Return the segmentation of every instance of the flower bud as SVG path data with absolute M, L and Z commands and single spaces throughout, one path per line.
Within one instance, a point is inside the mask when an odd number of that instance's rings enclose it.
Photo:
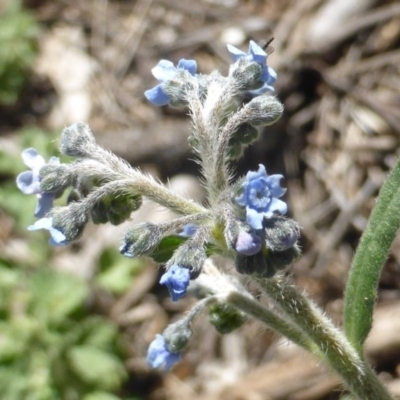
M 40 190 L 43 192 L 63 192 L 67 187 L 71 185 L 71 176 L 69 173 L 69 167 L 65 164 L 47 164 L 41 168 L 40 173 L 42 179 L 40 183 Z
M 214 303 L 209 308 L 209 318 L 210 322 L 220 334 L 227 334 L 237 329 L 245 323 L 247 319 L 246 315 L 242 312 L 226 304 L 220 303 Z
M 207 258 L 207 256 L 203 246 L 199 246 L 194 243 L 190 239 L 177 249 L 173 257 L 173 264 L 177 264 L 190 270 L 190 279 L 196 279 L 200 275 L 203 265 Z
M 266 247 L 273 252 L 281 252 L 290 248 L 294 246 L 298 239 L 300 235 L 300 225 L 293 220 L 280 216 L 275 216 L 271 218 L 265 218 L 263 222 L 264 226 L 265 240 Z
M 228 155 L 229 159 L 234 160 L 240 159 L 241 158 L 243 154 L 243 150 L 242 143 L 234 136 L 230 138 L 229 144 Z
M 52 219 L 52 226 L 63 233 L 65 237 L 68 242 L 74 241 L 80 237 L 88 221 L 88 216 L 83 206 L 79 203 L 72 202 L 68 206 L 62 207 L 53 208 L 50 214 Z
M 233 219 L 227 222 L 224 233 L 226 242 L 229 248 L 243 255 L 249 256 L 258 253 L 261 249 L 262 245 L 262 241 L 259 235 L 258 235 L 248 227 L 246 228 L 241 224 L 237 221 Z
M 258 139 L 259 137 L 259 131 L 253 126 L 249 124 L 245 123 L 245 124 L 240 125 L 233 135 L 233 137 L 241 143 L 247 145 L 252 143 Z
M 242 274 L 249 275 L 256 275 L 265 278 L 270 278 L 274 276 L 276 272 L 274 266 L 270 263 L 262 252 L 259 252 L 254 255 L 250 256 L 246 256 L 237 254 L 235 261 L 235 266 L 238 272 Z
M 162 232 L 160 228 L 156 225 L 149 223 L 141 223 L 131 228 L 126 234 L 119 249 L 120 253 L 127 257 L 133 257 L 131 258 L 147 255 L 151 253 L 157 246 L 162 238 Z
M 301 253 L 300 249 L 295 243 L 295 245 L 283 251 L 279 252 L 270 252 L 268 258 L 268 262 L 275 267 L 274 268 L 278 270 L 282 270 L 288 267 L 300 257 Z
M 142 197 L 139 195 L 135 195 L 130 194 L 126 195 L 122 195 L 118 197 L 111 200 L 109 207 L 107 211 L 108 218 L 111 224 L 116 225 L 120 224 L 130 217 L 131 213 L 137 210 L 141 207 L 142 203 Z
M 168 326 L 164 331 L 162 335 L 171 353 L 175 353 L 183 351 L 188 345 L 192 335 L 192 331 L 190 328 L 190 323 L 185 319 L 179 321 Z
M 275 96 L 267 95 L 261 95 L 254 98 L 245 106 L 248 112 L 247 114 L 248 120 L 247 118 L 248 123 L 255 127 L 268 126 L 274 124 L 282 115 L 284 107 Z
M 181 356 L 180 352 L 171 352 L 163 336 L 158 334 L 152 342 L 149 347 L 147 355 L 147 363 L 153 368 L 157 368 L 162 367 L 165 371 L 171 368 L 175 364 L 181 360 Z
M 76 123 L 64 129 L 62 133 L 61 140 L 61 152 L 66 155 L 76 157 L 83 157 L 90 156 L 90 154 L 96 144 L 94 138 L 88 125 L 84 123 Z
M 263 72 L 263 68 L 261 64 L 250 60 L 246 58 L 242 58 L 236 63 L 231 66 L 230 76 L 234 79 L 239 91 L 244 92 L 253 90 L 258 89 L 263 86 L 263 82 L 260 79 Z

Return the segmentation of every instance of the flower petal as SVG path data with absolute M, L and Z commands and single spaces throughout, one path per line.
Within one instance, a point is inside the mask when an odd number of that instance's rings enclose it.
M 44 158 L 40 155 L 39 154 L 36 149 L 32 148 L 27 148 L 29 149 L 25 149 L 22 153 L 22 157 L 24 162 L 30 169 L 39 168 L 40 168 L 46 163 Z
M 276 213 L 274 212 L 278 212 L 282 215 L 283 215 L 287 213 L 287 204 L 283 201 L 279 199 L 275 198 L 272 198 L 269 207 L 269 211 L 266 213 L 264 213 L 264 216 L 268 218 L 273 216 Z
M 280 197 L 284 194 L 286 193 L 287 189 L 280 186 L 280 180 L 284 178 L 283 175 L 279 174 L 274 174 L 267 177 L 267 183 L 273 197 L 279 198 Z
M 144 93 L 147 99 L 157 106 L 164 106 L 169 103 L 169 97 L 164 91 L 161 85 L 157 85 L 152 89 L 146 90 Z
M 160 284 L 164 284 L 167 286 L 173 301 L 177 301 L 186 294 L 187 288 L 190 282 L 190 272 L 188 268 L 181 267 L 177 265 L 172 265 L 167 272 L 163 274 L 160 280 Z
M 177 69 L 171 61 L 165 60 L 160 60 L 156 67 L 155 67 L 151 70 L 154 77 L 158 80 L 162 82 L 171 79 L 176 75 Z
M 166 105 L 169 103 L 170 99 L 168 95 L 164 92 L 161 84 L 160 84 L 149 90 L 145 91 L 145 96 L 149 101 L 158 106 Z
M 251 40 L 249 45 L 249 49 L 248 53 L 255 62 L 262 63 L 260 64 L 266 65 L 267 55 L 267 54 L 258 44 Z
M 177 67 L 179 68 L 177 69 L 182 69 L 187 70 L 190 74 L 194 76 L 196 74 L 197 70 L 197 63 L 195 60 L 191 60 L 181 59 L 178 63 Z
M 256 230 L 259 230 L 263 228 L 263 221 L 264 215 L 256 210 L 248 207 L 246 207 L 246 220 L 250 227 Z
M 40 192 L 40 183 L 38 178 L 39 177 L 34 175 L 32 171 L 26 171 L 21 173 L 17 176 L 16 183 L 18 188 L 25 194 L 35 194 Z
M 52 228 L 52 218 L 43 218 L 38 220 L 34 223 L 35 224 L 29 226 L 27 229 L 31 231 L 33 230 L 46 229 L 48 230 Z
M 237 48 L 236 47 L 229 44 L 228 43 L 227 47 L 231 57 L 234 62 L 235 62 L 241 58 L 246 56 L 246 53 Z
M 169 351 L 167 345 L 163 336 L 158 334 L 157 334 L 155 339 L 152 342 L 149 347 L 147 357 L 147 362 L 152 368 L 156 368 L 164 366 L 164 370 L 170 369 L 173 365 L 181 360 L 181 353 L 173 353 Z
M 45 216 L 51 209 L 53 206 L 55 195 L 54 193 L 41 193 L 43 194 L 38 194 L 38 201 L 36 209 L 33 215 L 37 218 L 41 218 Z

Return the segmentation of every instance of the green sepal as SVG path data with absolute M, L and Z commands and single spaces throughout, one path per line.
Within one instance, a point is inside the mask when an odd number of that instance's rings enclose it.
M 389 250 L 397 232 L 400 222 L 400 161 L 396 166 L 382 188 L 370 217 L 367 227 L 362 236 L 351 267 L 344 298 L 344 326 L 347 337 L 361 355 L 363 344 L 372 326 L 372 318 L 381 271 L 385 264 Z
M 226 304 L 220 303 L 214 303 L 209 308 L 209 318 L 210 322 L 220 334 L 228 334 L 242 326 L 246 322 L 247 318 L 243 312 L 239 311 L 233 307 Z

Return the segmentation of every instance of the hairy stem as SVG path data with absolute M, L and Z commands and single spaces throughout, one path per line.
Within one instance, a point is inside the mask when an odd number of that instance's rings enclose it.
M 244 294 L 237 291 L 231 291 L 225 300 L 228 304 L 232 305 L 246 314 L 264 323 L 265 325 L 279 333 L 298 345 L 315 355 L 321 356 L 319 348 L 315 344 L 306 334 L 296 326 L 286 321 L 262 305 L 255 299 L 248 294 Z
M 320 310 L 317 306 L 296 290 L 285 278 L 278 278 L 268 279 L 256 279 L 257 283 L 265 292 L 287 315 L 290 318 L 312 339 L 319 348 L 323 355 L 323 359 L 341 376 L 354 395 L 360 400 L 391 400 L 392 398 L 372 370 L 357 353 L 344 336 Z

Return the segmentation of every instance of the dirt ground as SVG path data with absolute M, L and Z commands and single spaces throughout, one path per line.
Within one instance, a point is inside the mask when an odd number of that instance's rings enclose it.
M 165 181 L 169 178 L 179 191 L 188 191 L 201 200 L 202 192 L 197 180 L 199 173 L 186 143 L 190 125 L 186 111 L 151 106 L 142 93 L 156 84 L 150 70 L 162 58 L 177 62 L 180 58 L 197 59 L 200 72 L 227 71 L 230 63 L 226 43 L 247 49 L 249 38 L 259 42 L 274 38 L 268 62 L 277 72 L 276 94 L 285 106 L 284 115 L 278 123 L 265 129 L 259 142 L 248 150 L 235 169 L 239 175 L 264 163 L 269 173 L 282 173 L 285 177 L 289 214 L 301 224 L 303 257 L 290 269 L 294 280 L 340 324 L 343 293 L 352 256 L 367 220 L 380 186 L 400 155 L 400 3 L 396 1 L 360 0 L 281 0 L 200 0 L 196 1 L 162 0 L 27 0 L 23 3 L 35 14 L 41 25 L 38 56 L 27 88 L 14 106 L 0 107 L 0 138 L 3 144 L 14 140 L 14 132 L 27 124 L 57 131 L 74 122 L 87 120 L 100 144 Z M 342 387 L 338 378 L 303 351 L 252 322 L 232 334 L 220 337 L 207 322 L 196 325 L 195 336 L 182 362 L 165 375 L 148 369 L 145 362 L 146 346 L 156 334 L 193 304 L 191 299 L 172 304 L 158 285 L 159 269 L 150 265 L 123 296 L 99 300 L 104 311 L 119 327 L 130 343 L 127 365 L 131 374 L 123 393 L 151 400 L 333 400 L 342 397 Z M 392 391 L 400 397 L 400 239 L 395 242 L 382 275 L 374 325 L 367 347 L 371 362 Z M 74 270 L 74 260 L 81 259 L 87 277 L 94 273 L 97 256 L 103 245 L 115 244 L 120 227 L 92 227 L 79 249 L 66 250 L 57 255 L 61 268 Z M 135 217 L 135 221 L 164 219 L 164 214 L 149 206 Z

